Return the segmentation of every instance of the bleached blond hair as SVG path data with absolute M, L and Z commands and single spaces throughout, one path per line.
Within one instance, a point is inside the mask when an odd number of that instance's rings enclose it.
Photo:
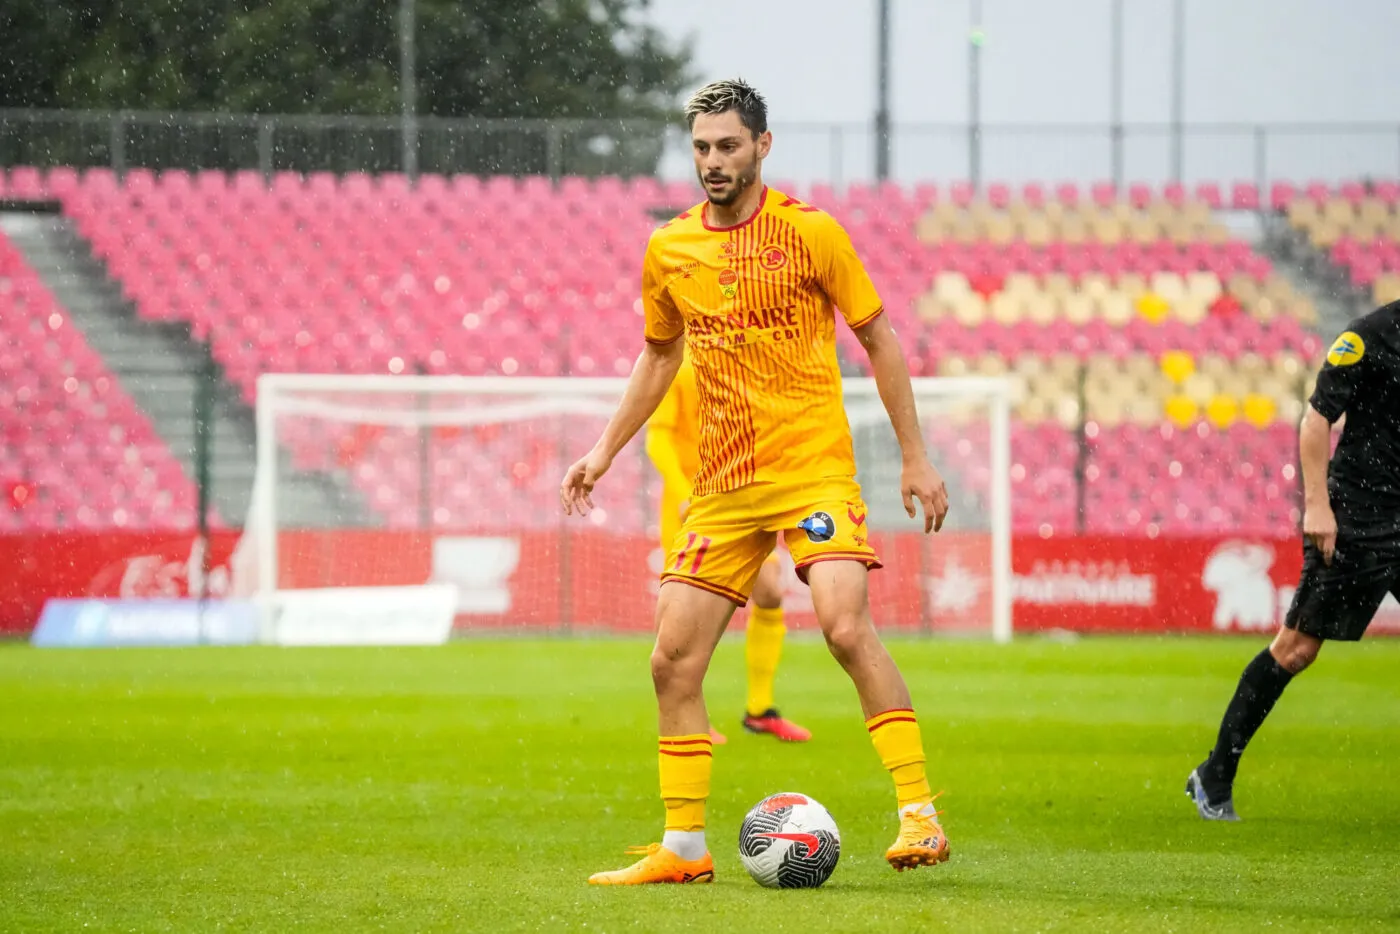
M 696 91 L 687 102 L 684 110 L 688 127 L 693 128 L 696 117 L 701 114 L 721 114 L 732 110 L 737 113 L 743 125 L 756 137 L 767 131 L 767 111 L 766 102 L 761 94 L 741 78 L 733 78 L 713 82 Z

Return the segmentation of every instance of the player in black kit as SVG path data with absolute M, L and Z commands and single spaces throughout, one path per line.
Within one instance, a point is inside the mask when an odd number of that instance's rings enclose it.
M 1325 640 L 1359 641 L 1388 591 L 1400 598 L 1400 302 L 1394 302 L 1352 322 L 1331 347 L 1300 429 L 1300 457 L 1304 486 L 1304 563 L 1300 583 L 1283 625 L 1270 646 L 1247 665 L 1222 720 L 1216 744 L 1209 757 L 1190 774 L 1186 789 L 1203 819 L 1238 821 L 1231 796 L 1240 755 L 1292 678 L 1312 663 Z M 1344 416 L 1342 435 L 1329 465 L 1331 424 Z

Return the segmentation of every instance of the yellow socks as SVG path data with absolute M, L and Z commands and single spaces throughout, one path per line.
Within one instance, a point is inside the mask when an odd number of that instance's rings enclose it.
M 704 829 L 706 800 L 710 791 L 712 756 L 712 742 L 708 733 L 674 736 L 664 736 L 659 738 L 659 757 L 660 789 L 666 810 L 666 831 L 698 832 Z
M 785 631 L 783 608 L 765 608 L 755 606 L 751 612 L 746 633 L 747 691 L 746 711 L 750 716 L 758 716 L 774 707 L 774 684 L 776 672 L 781 656 Z
M 921 806 L 931 803 L 932 797 L 925 769 L 925 758 L 919 725 L 912 709 L 893 709 L 881 713 L 865 721 L 873 744 L 883 764 L 892 775 L 896 788 L 898 807 L 902 811 L 908 806 Z

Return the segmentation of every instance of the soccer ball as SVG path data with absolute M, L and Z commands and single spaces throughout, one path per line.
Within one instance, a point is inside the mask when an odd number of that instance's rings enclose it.
M 778 793 L 763 799 L 748 812 L 741 827 L 739 845 L 741 862 L 754 880 L 763 886 L 773 888 L 813 888 L 821 886 L 832 874 L 840 856 L 840 836 L 836 823 L 826 808 L 810 797 L 795 793 Z

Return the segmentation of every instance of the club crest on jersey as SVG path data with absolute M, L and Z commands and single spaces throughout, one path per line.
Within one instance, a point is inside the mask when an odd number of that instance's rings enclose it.
M 760 265 L 765 271 L 774 272 L 786 266 L 788 262 L 788 256 L 782 248 L 776 245 L 766 245 L 759 251 L 758 260 Z
M 1348 331 L 1339 335 L 1327 354 L 1327 362 L 1334 366 L 1349 366 L 1361 360 L 1365 352 L 1365 344 L 1362 338 L 1354 332 Z
M 738 277 L 736 272 L 732 269 L 727 268 L 719 272 L 718 281 L 722 292 L 726 298 L 733 299 L 737 293 L 737 285 Z
M 805 531 L 810 541 L 817 543 L 829 542 L 835 535 L 835 523 L 830 515 L 820 510 L 801 520 L 798 524 L 798 528 Z

